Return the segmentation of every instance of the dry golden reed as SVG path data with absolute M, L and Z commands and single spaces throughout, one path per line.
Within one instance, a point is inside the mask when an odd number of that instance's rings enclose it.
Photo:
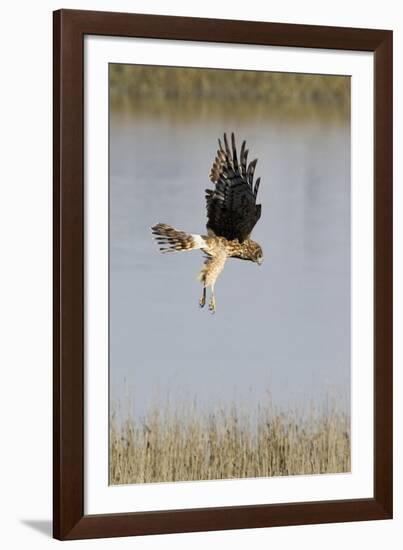
M 114 111 L 124 109 L 138 116 L 171 117 L 183 119 L 206 119 L 229 116 L 236 119 L 286 118 L 290 117 L 294 120 L 320 116 L 348 122 L 350 114 L 350 78 L 345 76 L 269 72 L 257 71 L 210 69 L 111 64 L 109 70 L 109 77 L 111 106 Z
M 350 472 L 350 416 L 332 409 L 327 411 L 311 411 L 308 415 L 295 412 L 278 412 L 271 406 L 264 407 L 258 406 L 253 416 L 234 407 L 211 414 L 199 412 L 195 406 L 185 406 L 179 411 L 154 408 L 141 421 L 128 417 L 122 422 L 117 422 L 117 416 L 113 413 L 110 426 L 110 484 L 144 483 L 277 476 L 304 474 L 337 473 Z

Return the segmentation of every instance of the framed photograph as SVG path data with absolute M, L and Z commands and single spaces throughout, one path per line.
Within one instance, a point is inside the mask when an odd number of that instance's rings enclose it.
M 383 519 L 392 518 L 392 31 L 67 10 L 54 12 L 54 535 L 58 540 Z

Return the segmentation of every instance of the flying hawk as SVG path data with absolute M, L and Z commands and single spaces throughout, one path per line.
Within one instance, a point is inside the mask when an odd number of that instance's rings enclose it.
M 254 262 L 260 265 L 263 260 L 263 253 L 259 244 L 250 239 L 251 232 L 261 215 L 261 204 L 255 204 L 260 182 L 260 178 L 253 182 L 254 175 L 257 159 L 247 164 L 248 151 L 243 140 L 238 161 L 234 134 L 231 135 L 231 150 L 228 144 L 227 137 L 224 132 L 224 148 L 220 139 L 218 140 L 219 146 L 209 177 L 215 188 L 206 190 L 207 221 L 207 235 L 191 234 L 176 229 L 166 224 L 159 223 L 151 228 L 160 247 L 161 252 L 187 251 L 201 249 L 206 255 L 206 260 L 199 276 L 203 288 L 203 292 L 199 302 L 200 307 L 204 307 L 206 300 L 206 288 L 211 287 L 211 297 L 209 303 L 209 309 L 213 314 L 216 309 L 214 290 L 217 279 L 224 267 L 226 260 L 231 257 Z

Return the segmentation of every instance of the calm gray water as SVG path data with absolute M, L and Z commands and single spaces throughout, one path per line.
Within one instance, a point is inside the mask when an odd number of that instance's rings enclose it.
M 232 120 L 204 122 L 174 122 L 162 119 L 141 120 L 132 115 L 112 113 L 110 131 L 110 401 L 126 407 L 129 400 L 132 414 L 142 415 L 151 404 L 169 402 L 175 405 L 194 399 L 205 409 L 237 401 L 254 408 L 270 391 L 273 401 L 281 406 L 302 407 L 308 404 L 320 405 L 329 394 L 343 407 L 349 407 L 350 390 L 350 139 L 348 127 L 328 122 L 300 122 L 296 124 L 267 120 L 257 121 L 250 125 Z M 216 286 L 217 312 L 214 316 L 197 306 L 201 288 L 196 278 L 204 259 L 200 252 L 160 255 L 150 233 L 150 226 L 160 221 L 193 233 L 205 232 L 204 189 L 209 186 L 208 173 L 215 154 L 217 138 L 225 131 L 235 131 L 239 141 L 247 139 L 251 158 L 259 157 L 256 174 L 262 178 L 259 194 L 262 205 L 262 217 L 252 235 L 263 247 L 265 258 L 263 266 L 237 260 L 229 260 Z

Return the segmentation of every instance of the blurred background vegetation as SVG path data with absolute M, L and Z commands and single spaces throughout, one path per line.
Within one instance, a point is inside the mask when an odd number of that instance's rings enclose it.
M 350 111 L 350 77 L 342 76 L 237 70 L 150 66 L 138 65 L 111 64 L 109 71 L 110 95 L 111 109 L 128 109 L 140 116 L 146 116 L 163 114 L 178 117 L 178 103 L 182 118 L 232 114 L 236 109 L 238 116 L 251 118 L 270 117 L 292 117 L 299 118 L 316 117 L 338 119 L 344 122 L 349 121 Z

